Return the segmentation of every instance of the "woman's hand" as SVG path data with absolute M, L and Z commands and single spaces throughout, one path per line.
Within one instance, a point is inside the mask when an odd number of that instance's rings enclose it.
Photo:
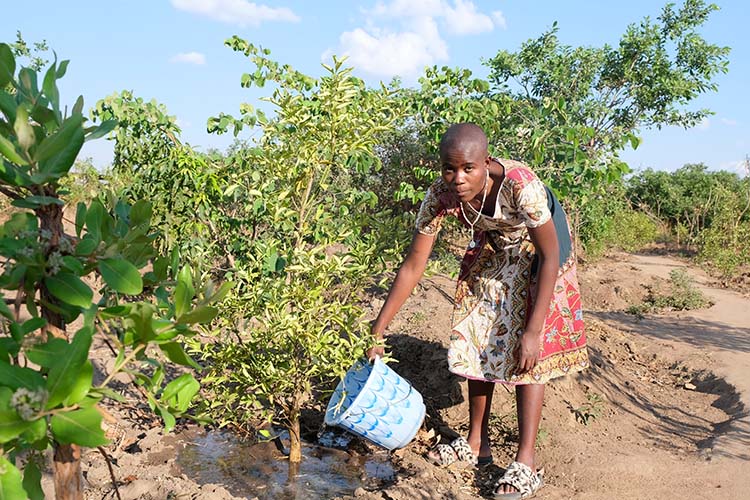
M 538 364 L 540 349 L 540 341 L 541 331 L 526 329 L 521 336 L 518 348 L 518 364 L 516 370 L 516 375 L 522 375 L 532 370 Z
M 370 362 L 374 361 L 375 357 L 377 356 L 382 358 L 384 355 L 384 350 L 385 344 L 382 331 L 380 331 L 377 325 L 377 320 L 370 321 L 370 332 L 375 342 L 373 346 L 369 348 L 366 352 L 366 357 Z
M 381 344 L 372 347 L 366 351 L 366 355 L 369 361 L 374 361 L 375 357 L 384 357 L 384 347 L 381 342 Z

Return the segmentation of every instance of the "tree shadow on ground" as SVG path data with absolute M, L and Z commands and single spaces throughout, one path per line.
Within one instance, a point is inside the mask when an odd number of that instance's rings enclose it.
M 393 362 L 388 365 L 401 376 L 410 382 L 422 395 L 426 408 L 426 414 L 425 425 L 436 430 L 440 434 L 456 434 L 441 418 L 439 410 L 449 408 L 460 404 L 464 400 L 460 384 L 464 379 L 449 372 L 447 361 L 447 349 L 440 343 L 422 340 L 408 335 L 394 334 L 385 338 L 391 349 L 391 356 L 399 362 Z

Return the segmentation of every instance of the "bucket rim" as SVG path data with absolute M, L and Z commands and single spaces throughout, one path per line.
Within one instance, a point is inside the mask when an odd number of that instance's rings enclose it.
M 331 407 L 332 399 L 329 403 L 324 420 L 327 425 L 338 425 L 350 415 L 352 409 L 363 396 L 362 396 L 366 389 L 368 389 L 371 384 L 373 379 L 372 374 L 376 366 L 387 366 L 381 361 L 380 356 L 376 355 L 374 360 L 372 363 L 367 379 L 357 395 L 345 410 L 333 418 L 336 420 L 328 420 L 329 413 L 332 409 Z M 367 367 L 369 364 L 369 360 L 361 357 L 357 362 L 364 361 Z M 342 384 L 344 380 L 343 378 L 339 383 Z

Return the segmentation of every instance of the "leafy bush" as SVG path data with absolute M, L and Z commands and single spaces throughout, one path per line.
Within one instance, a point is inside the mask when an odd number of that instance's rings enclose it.
M 666 310 L 673 311 L 690 310 L 710 307 L 713 303 L 695 286 L 694 282 L 684 269 L 675 269 L 670 272 L 670 292 L 667 294 L 658 293 L 652 287 L 648 287 L 648 293 L 642 304 L 631 306 L 628 310 L 629 313 L 640 316 L 646 313 L 660 312 Z
M 147 202 L 125 203 L 113 197 L 77 205 L 74 234 L 65 233 L 59 187 L 69 172 L 84 142 L 107 134 L 117 123 L 110 121 L 86 127 L 81 96 L 64 115 L 60 105 L 57 81 L 64 76 L 69 61 L 54 62 L 43 75 L 25 66 L 16 73 L 16 62 L 10 47 L 0 43 L 0 189 L 19 210 L 0 229 L 1 291 L 12 296 L 12 309 L 0 299 L 0 497 L 41 499 L 39 464 L 46 448 L 54 448 L 55 486 L 59 498 L 83 498 L 79 446 L 96 447 L 108 443 L 101 426 L 100 402 L 105 398 L 123 399 L 107 385 L 119 371 L 129 373 L 154 411 L 160 413 L 169 429 L 175 424 L 175 417 L 184 414 L 199 385 L 189 372 L 167 382 L 163 359 L 189 367 L 198 367 L 182 348 L 182 340 L 194 334 L 194 325 L 212 320 L 217 311 L 210 303 L 215 297 L 202 296 L 196 308 L 192 305 L 197 293 L 188 268 L 177 274 L 178 261 L 156 256 L 150 224 L 151 208 Z M 94 386 L 89 350 L 96 336 L 110 346 L 116 359 L 114 369 L 101 384 Z M 104 282 L 96 300 L 91 285 L 95 276 Z M 27 461 L 22 476 L 14 463 L 23 455 Z M 80 316 L 83 325 L 73 333 L 68 328 Z M 142 274 L 148 264 L 153 269 Z
M 209 119 L 209 128 L 217 132 L 256 126 L 263 133 L 253 146 L 239 153 L 221 189 L 226 201 L 216 209 L 235 220 L 241 229 L 227 232 L 228 245 L 235 253 L 234 267 L 228 272 L 239 284 L 236 294 L 229 298 L 223 311 L 222 331 L 210 347 L 195 346 L 209 365 L 206 381 L 210 396 L 207 410 L 226 426 L 251 427 L 260 419 L 273 419 L 287 427 L 292 438 L 290 461 L 300 461 L 299 415 L 303 404 L 314 394 L 329 387 L 333 379 L 341 377 L 372 340 L 358 304 L 365 286 L 371 283 L 380 268 L 377 262 L 390 254 L 382 249 L 402 246 L 404 218 L 391 212 L 372 216 L 378 197 L 355 180 L 370 174 L 377 167 L 376 138 L 391 129 L 400 112 L 388 89 L 370 89 L 336 58 L 321 78 L 313 78 L 267 58 L 270 53 L 234 36 L 225 43 L 234 50 L 246 54 L 257 70 L 242 77 L 243 87 L 274 82 L 274 89 L 267 99 L 276 112 L 272 118 L 246 104 L 240 107 L 240 119 L 225 114 Z
M 611 188 L 609 195 L 593 197 L 582 208 L 580 212 L 581 219 L 579 236 L 587 259 L 594 260 L 600 257 L 609 249 L 621 249 L 629 252 L 636 251 L 657 240 L 663 232 L 652 218 L 646 214 L 630 208 L 621 190 Z

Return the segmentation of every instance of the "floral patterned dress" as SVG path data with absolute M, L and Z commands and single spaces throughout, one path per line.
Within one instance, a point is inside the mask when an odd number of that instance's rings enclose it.
M 536 295 L 535 250 L 527 229 L 540 226 L 552 218 L 545 187 L 535 174 L 521 162 L 494 159 L 505 168 L 505 176 L 499 189 L 493 216 L 481 215 L 475 225 L 474 244 L 469 247 L 463 259 L 455 296 L 448 361 L 450 371 L 466 378 L 507 384 L 542 384 L 553 378 L 582 370 L 589 364 L 574 253 L 570 251 L 560 267 L 549 309 L 539 341 L 540 355 L 538 363 L 531 371 L 519 376 L 514 374 L 518 361 L 517 348 Z M 459 200 L 440 177 L 428 190 L 417 217 L 416 228 L 421 234 L 436 235 L 446 215 L 457 216 L 468 226 L 460 211 Z M 556 226 L 559 241 L 569 243 L 570 235 L 564 214 L 557 204 Z M 479 214 L 467 203 L 464 207 L 467 217 L 473 221 Z

